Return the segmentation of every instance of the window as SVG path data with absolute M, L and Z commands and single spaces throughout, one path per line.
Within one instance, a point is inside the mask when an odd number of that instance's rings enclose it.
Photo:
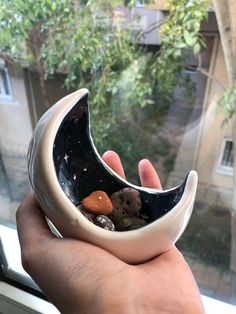
M 19 242 L 16 230 L 13 225 L 2 225 L 3 222 L 0 218 L 0 262 L 1 268 L 0 275 L 1 273 L 0 288 L 0 303 L 1 313 L 40 313 L 45 314 L 50 313 L 55 314 L 59 314 L 58 310 L 46 300 L 38 286 L 34 283 L 30 277 L 23 269 L 21 265 L 21 260 Z
M 145 32 L 145 39 L 141 43 L 147 56 L 137 59 L 130 58 L 130 53 L 135 50 L 135 46 L 129 44 L 129 38 L 120 41 L 119 45 L 114 45 L 116 38 L 122 39 L 122 31 L 116 37 L 112 32 L 115 27 L 108 27 L 111 32 L 106 33 L 106 25 L 101 24 L 95 31 L 100 33 L 99 41 L 87 47 L 82 44 L 85 39 L 90 42 L 86 32 L 81 36 L 73 33 L 74 39 L 65 46 L 69 54 L 65 51 L 50 58 L 52 63 L 61 55 L 66 56 L 75 51 L 74 59 L 78 61 L 81 47 L 91 56 L 94 50 L 98 52 L 90 69 L 90 61 L 82 68 L 75 64 L 71 73 L 83 72 L 83 81 L 90 80 L 87 87 L 98 86 L 97 81 L 101 73 L 105 74 L 102 79 L 105 101 L 96 107 L 97 113 L 92 120 L 99 119 L 108 127 L 107 118 L 112 110 L 111 128 L 102 133 L 96 124 L 91 124 L 92 130 L 99 134 L 100 143 L 104 144 L 104 149 L 97 145 L 100 153 L 107 149 L 114 149 L 121 156 L 128 180 L 133 183 L 139 184 L 136 166 L 139 160 L 143 158 L 150 159 L 158 171 L 164 191 L 182 183 L 186 174 L 193 168 L 197 171 L 199 179 L 198 189 L 192 215 L 188 226 L 176 244 L 186 259 L 193 273 L 201 293 L 213 299 L 203 298 L 207 302 L 216 305 L 217 309 L 206 309 L 207 313 L 230 313 L 225 303 L 236 303 L 236 219 L 232 220 L 232 213 L 236 211 L 236 205 L 233 201 L 235 193 L 234 163 L 234 150 L 235 134 L 230 137 L 228 132 L 233 126 L 233 119 L 226 128 L 220 128 L 219 120 L 213 113 L 216 99 L 222 91 L 222 85 L 228 80 L 222 44 L 214 12 L 210 13 L 201 35 L 205 40 L 205 48 L 198 58 L 188 50 L 182 54 L 186 69 L 181 78 L 189 78 L 187 90 L 186 80 L 170 75 L 170 83 L 174 77 L 179 83 L 169 101 L 161 94 L 155 80 L 151 84 L 150 90 L 145 88 L 153 69 L 151 66 L 143 80 L 138 78 L 144 71 L 144 66 L 149 65 L 152 57 L 156 60 L 160 47 L 159 28 L 167 14 L 164 10 L 154 8 L 158 5 L 164 8 L 163 1 L 155 1 L 151 8 L 144 5 L 144 1 L 136 1 L 136 8 L 131 9 L 140 17 L 139 23 L 133 22 L 133 31 L 137 34 Z M 2 282 L 16 288 L 12 283 L 17 281 L 19 290 L 33 289 L 31 296 L 35 293 L 35 285 L 20 266 L 20 256 L 15 225 L 15 213 L 28 189 L 27 158 L 27 150 L 33 126 L 46 110 L 46 99 L 51 105 L 69 92 L 62 88 L 66 73 L 57 72 L 44 82 L 46 86 L 44 92 L 36 67 L 21 60 L 22 64 L 14 64 L 8 67 L 0 58 L 0 258 L 3 271 L 0 280 L 0 312 L 12 313 L 1 309 Z M 136 101 L 139 96 L 146 95 L 147 101 L 145 106 L 137 106 Z M 123 8 L 118 11 L 124 18 L 126 27 L 130 11 Z M 138 86 L 136 95 L 132 99 L 132 86 Z M 122 52 L 123 42 L 125 47 L 131 47 L 133 51 Z M 81 45 L 73 46 L 77 36 L 81 40 Z M 91 92 L 91 99 L 95 104 L 96 92 Z M 93 9 L 99 17 L 104 15 L 100 12 Z M 117 62 L 119 54 L 124 62 Z M 106 11 L 110 6 L 99 6 Z M 224 309 L 220 307 L 220 301 L 224 302 Z M 112 61 L 106 68 L 106 60 Z M 20 106 L 12 106 L 14 100 Z M 43 39 L 46 34 L 44 22 Z M 30 41 L 27 50 L 34 44 Z M 70 64 L 65 62 L 65 71 Z M 78 83 L 70 76 L 71 82 Z M 231 305 L 232 313 L 236 309 Z M 56 36 L 55 43 L 60 43 Z M 220 177 L 215 172 L 225 175 Z M 45 313 L 53 313 L 50 309 Z M 94 140 L 98 139 L 94 133 Z M 118 52 L 114 53 L 117 46 Z M 134 60 L 130 65 L 129 60 Z M 87 62 L 86 57 L 83 64 Z
M 221 162 L 221 166 L 226 167 L 233 168 L 233 142 L 230 140 L 226 140 L 223 154 Z
M 144 6 L 144 2 L 141 0 L 137 0 L 136 3 L 136 7 L 139 8 L 143 8 Z
M 8 71 L 6 66 L 2 61 L 0 64 L 0 101 L 1 99 L 6 100 L 12 100 L 13 98 L 12 90 L 11 85 L 11 84 Z
M 233 173 L 234 158 L 233 147 L 233 141 L 230 139 L 224 139 L 221 150 L 220 158 L 219 159 L 218 172 L 220 172 L 226 175 L 232 175 Z

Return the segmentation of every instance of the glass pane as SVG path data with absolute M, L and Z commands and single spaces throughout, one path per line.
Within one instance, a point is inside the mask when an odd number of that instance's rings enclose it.
M 28 143 L 32 132 L 27 99 L 26 92 L 22 75 L 16 71 L 13 71 L 10 79 L 16 96 L 15 101 L 17 102 L 17 106 L 10 105 L 0 98 L 0 193 L 1 203 L 0 216 L 5 219 L 14 222 L 16 209 L 28 190 L 29 188 L 27 169 L 27 153 Z
M 234 142 L 226 140 L 228 141 L 225 142 L 224 154 L 223 152 L 222 163 L 221 161 L 222 166 L 233 167 L 233 143 Z
M 137 172 L 138 160 L 149 157 L 158 172 L 164 189 L 172 188 L 182 183 L 187 173 L 193 168 L 197 171 L 199 178 L 198 190 L 192 217 L 186 230 L 177 245 L 189 263 L 202 294 L 230 303 L 236 303 L 236 226 L 235 171 L 222 172 L 219 166 L 234 167 L 234 124 L 232 119 L 222 128 L 225 116 L 222 112 L 217 114 L 218 101 L 229 86 L 224 53 L 214 12 L 212 12 L 202 26 L 202 35 L 205 41 L 205 46 L 197 57 L 190 49 L 183 50 L 184 66 L 182 72 L 177 78 L 178 82 L 171 99 L 167 100 L 164 94 L 158 93 L 158 85 L 155 81 L 151 87 L 152 101 L 139 105 L 127 102 L 121 107 L 122 99 L 128 99 L 138 66 L 143 66 L 147 59 L 141 58 L 129 64 L 129 51 L 122 62 L 127 65 L 123 72 L 119 72 L 122 63 L 116 64 L 118 56 L 114 54 L 114 59 L 110 65 L 104 68 L 114 67 L 110 78 L 115 82 L 114 76 L 118 82 L 115 91 L 104 71 L 103 86 L 90 96 L 91 101 L 97 97 L 96 93 L 105 90 L 111 101 L 110 108 L 105 107 L 104 99 L 93 108 L 92 122 L 111 114 L 111 118 L 106 130 L 101 132 L 95 122 L 92 126 L 95 143 L 101 155 L 106 148 L 117 151 L 121 156 L 128 180 L 135 184 L 140 184 Z M 72 68 L 74 74 L 67 77 L 67 60 L 60 60 L 61 74 L 57 68 L 51 77 L 46 80 L 42 80 L 42 73 L 35 71 L 42 66 L 29 67 L 12 64 L 8 66 L 9 76 L 17 106 L 10 106 L 0 100 L 0 196 L 1 202 L 0 215 L 3 219 L 14 222 L 16 209 L 29 188 L 27 169 L 27 150 L 32 131 L 39 119 L 48 108 L 69 92 L 65 87 L 65 78 L 67 84 L 76 81 L 72 90 L 82 86 L 80 80 L 90 78 L 97 87 L 96 75 L 103 71 L 105 50 L 112 42 L 113 35 L 109 34 L 103 37 L 105 19 L 104 12 L 97 12 L 97 18 L 101 19 L 99 26 L 101 30 L 99 40 L 104 39 L 99 46 L 100 52 L 89 66 L 89 54 L 93 51 L 97 41 L 89 45 L 90 38 L 87 38 L 89 48 L 86 61 Z M 161 24 L 155 19 L 166 17 L 166 7 L 162 4 L 157 15 L 158 4 L 152 6 L 152 11 L 140 7 L 135 9 L 142 17 L 142 30 L 147 36 L 140 39 L 149 57 L 156 58 L 160 49 L 160 32 L 153 26 Z M 131 12 L 127 9 L 119 9 L 114 16 L 123 16 L 126 22 L 130 17 Z M 137 89 L 142 98 L 146 80 L 153 69 L 151 68 Z M 0 89 L 8 91 L 5 75 L 1 70 Z M 75 53 L 74 58 L 80 58 L 80 47 L 72 47 Z M 50 67 L 59 57 L 54 50 L 55 55 L 48 62 Z M 61 49 L 60 40 L 56 39 L 56 45 Z M 116 29 L 113 24 L 108 31 Z M 96 16 L 91 16 L 91 22 L 95 20 Z M 135 23 L 135 34 L 139 31 Z M 233 141 L 224 141 L 228 138 Z M 87 49 L 85 44 L 82 49 Z
M 10 82 L 8 76 L 7 68 L 6 67 L 2 68 L 0 66 L 0 95 L 5 95 L 10 96 Z

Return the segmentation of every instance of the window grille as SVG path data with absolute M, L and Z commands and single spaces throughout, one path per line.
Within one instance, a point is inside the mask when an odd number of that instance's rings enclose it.
M 233 150 L 233 141 L 231 140 L 225 140 L 223 153 L 222 156 L 221 162 L 221 166 L 226 167 L 233 168 L 233 161 L 234 157 Z
M 4 63 L 0 63 L 0 99 L 10 100 L 13 98 L 11 84 L 7 68 Z
M 141 0 L 137 0 L 136 3 L 136 7 L 139 8 L 140 6 L 140 8 L 144 7 L 144 2 Z

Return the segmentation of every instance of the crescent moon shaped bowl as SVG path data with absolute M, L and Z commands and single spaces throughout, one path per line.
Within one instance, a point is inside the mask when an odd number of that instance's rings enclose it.
M 185 229 L 191 216 L 197 185 L 197 175 L 196 171 L 190 171 L 182 184 L 170 190 L 162 191 L 136 186 L 123 179 L 107 166 L 98 153 L 91 137 L 90 130 L 89 112 L 87 99 L 89 93 L 87 89 L 81 89 L 60 100 L 43 115 L 36 126 L 28 149 L 28 169 L 30 182 L 39 203 L 45 215 L 53 224 L 63 237 L 71 237 L 86 241 L 102 248 L 128 263 L 138 263 L 146 261 L 166 251 L 172 244 L 176 242 Z M 110 231 L 95 225 L 86 218 L 77 207 L 81 201 L 91 193 L 98 190 L 106 192 L 108 196 L 127 187 L 135 189 L 140 193 L 143 214 L 148 217 L 150 223 L 138 229 L 127 231 Z

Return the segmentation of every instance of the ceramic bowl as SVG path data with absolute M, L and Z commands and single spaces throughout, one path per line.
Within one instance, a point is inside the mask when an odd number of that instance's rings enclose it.
M 146 261 L 167 250 L 180 237 L 187 225 L 191 215 L 197 186 L 197 175 L 196 171 L 190 171 L 181 185 L 172 189 L 164 191 L 157 191 L 153 189 L 136 186 L 123 179 L 107 166 L 98 153 L 94 145 L 90 132 L 89 112 L 87 99 L 89 93 L 87 89 L 81 89 L 60 100 L 45 113 L 36 126 L 29 146 L 28 159 L 28 169 L 30 181 L 35 194 L 46 216 L 55 226 L 63 237 L 71 237 L 83 240 L 105 249 L 124 261 L 131 263 L 138 263 Z M 139 191 L 142 203 L 142 210 L 150 219 L 150 223 L 138 229 L 124 232 L 106 230 L 91 223 L 80 211 L 77 207 L 83 198 L 87 196 L 92 192 L 98 190 L 104 191 L 109 195 L 126 187 L 130 187 Z

